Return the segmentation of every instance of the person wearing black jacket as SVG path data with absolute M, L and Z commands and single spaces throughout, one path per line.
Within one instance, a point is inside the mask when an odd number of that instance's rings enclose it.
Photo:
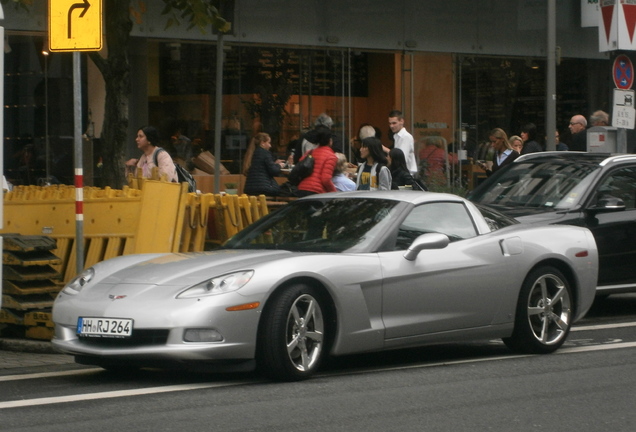
M 391 172 L 392 179 L 391 188 L 393 190 L 398 190 L 400 186 L 412 186 L 414 182 L 414 178 L 406 166 L 406 160 L 403 151 L 397 147 L 390 150 L 388 157 L 388 167 Z
M 505 131 L 500 128 L 496 128 L 490 131 L 490 141 L 495 153 L 490 164 L 480 163 L 479 165 L 486 171 L 487 177 L 491 175 L 502 167 L 511 163 L 520 156 L 518 152 L 512 148 Z
M 521 137 L 523 144 L 520 154 L 525 154 L 544 151 L 543 149 L 537 141 L 537 129 L 536 125 L 532 123 L 528 123 L 522 128 L 521 133 Z
M 274 177 L 280 175 L 281 169 L 284 165 L 284 161 L 276 159 L 270 151 L 271 145 L 271 137 L 266 133 L 258 133 L 251 141 L 246 153 L 243 168 L 243 172 L 246 177 L 246 183 L 244 189 L 244 193 L 251 195 L 258 195 L 279 196 L 282 191 Z

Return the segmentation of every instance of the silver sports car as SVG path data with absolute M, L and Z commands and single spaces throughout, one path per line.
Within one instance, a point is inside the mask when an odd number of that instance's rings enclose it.
M 129 255 L 102 262 L 80 274 L 64 288 L 54 303 L 55 337 L 52 342 L 58 350 L 75 356 L 76 362 L 120 370 L 147 366 L 200 365 L 217 370 L 246 370 L 256 368 L 276 380 L 300 380 L 314 375 L 324 357 L 424 345 L 457 340 L 500 338 L 513 350 L 531 353 L 550 353 L 563 344 L 573 323 L 587 312 L 594 299 L 599 260 L 594 240 L 588 228 L 568 226 L 529 226 L 453 195 L 407 191 L 327 193 L 300 199 L 261 219 L 229 240 L 222 248 L 211 252 Z

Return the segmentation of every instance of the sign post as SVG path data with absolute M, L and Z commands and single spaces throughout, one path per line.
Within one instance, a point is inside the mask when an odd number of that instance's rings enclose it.
M 76 251 L 76 273 L 82 273 L 84 265 L 83 208 L 83 176 L 82 131 L 81 116 L 82 112 L 81 81 L 81 51 L 99 51 L 102 47 L 102 4 L 100 0 L 49 0 L 49 49 L 53 52 L 73 51 L 73 86 L 74 108 L 74 180 L 76 195 L 76 237 L 75 241 Z
M 620 54 L 615 58 L 612 69 L 612 75 L 615 87 L 613 94 L 612 126 L 617 128 L 616 139 L 616 152 L 627 152 L 627 138 L 626 129 L 633 129 L 636 125 L 636 110 L 634 107 L 634 92 L 631 88 L 634 82 L 634 67 L 630 58 L 624 54 Z
M 4 107 L 4 54 L 0 57 L 0 106 Z M 0 26 L 0 52 L 4 53 L 4 27 Z M 3 198 L 0 202 L 0 228 L 3 228 L 4 215 Z M 3 156 L 4 152 L 3 145 L 4 140 L 0 140 L 0 166 L 4 166 Z M 0 115 L 0 137 L 4 137 L 4 115 Z M 2 305 L 2 283 L 0 280 L 0 309 Z M 4 20 L 4 15 L 2 5 L 0 5 L 0 20 Z M 0 238 L 0 249 L 2 249 L 3 243 L 2 235 Z M 0 275 L 2 272 L 2 262 L 0 259 Z

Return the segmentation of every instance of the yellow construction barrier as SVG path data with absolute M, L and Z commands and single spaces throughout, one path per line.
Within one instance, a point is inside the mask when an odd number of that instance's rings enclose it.
M 142 179 L 136 179 L 141 189 L 126 187 L 120 189 L 84 187 L 83 209 L 84 263 L 86 268 L 107 259 L 126 254 L 139 253 L 201 251 L 221 244 L 248 225 L 269 213 L 266 196 L 206 194 L 187 193 L 187 184 L 182 184 Z M 62 261 L 52 267 L 61 274 L 64 282 L 70 280 L 76 273 L 76 245 L 75 187 L 66 185 L 48 186 L 18 186 L 4 195 L 4 227 L 0 233 L 16 233 L 24 235 L 45 235 L 56 239 L 57 248 L 52 251 Z
M 84 261 L 87 267 L 106 259 L 121 255 L 133 253 L 180 251 L 181 225 L 185 213 L 186 185 L 157 181 L 146 181 L 142 190 L 125 187 L 121 190 L 84 187 L 83 222 L 84 250 L 86 255 Z M 4 193 L 4 227 L 0 233 L 16 233 L 24 235 L 45 235 L 56 239 L 57 248 L 51 252 L 61 258 L 62 263 L 53 267 L 61 274 L 64 281 L 70 280 L 76 274 L 76 248 L 74 243 L 76 236 L 75 191 L 73 186 L 58 185 L 45 187 L 33 186 L 16 186 L 13 191 Z

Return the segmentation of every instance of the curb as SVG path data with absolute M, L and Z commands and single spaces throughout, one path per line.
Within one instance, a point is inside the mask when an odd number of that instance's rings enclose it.
M 60 354 L 53 347 L 50 341 L 41 341 L 21 339 L 4 338 L 0 338 L 0 350 L 9 351 L 30 353 L 49 354 Z

